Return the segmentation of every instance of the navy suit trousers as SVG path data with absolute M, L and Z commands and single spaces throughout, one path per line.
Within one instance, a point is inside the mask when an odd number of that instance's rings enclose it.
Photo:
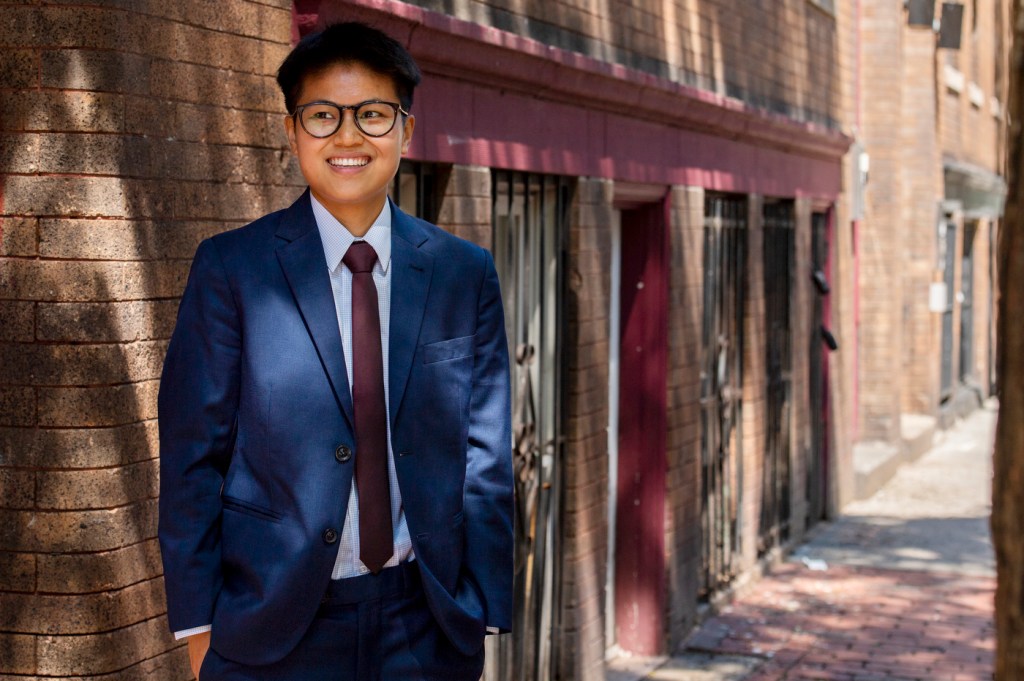
M 417 566 L 414 561 L 381 572 L 343 580 L 332 581 L 314 620 L 297 646 L 283 659 L 271 665 L 256 666 L 226 659 L 211 648 L 200 670 L 200 681 L 475 681 L 483 674 L 484 650 L 472 656 L 465 656 L 454 648 L 435 620 L 426 603 Z

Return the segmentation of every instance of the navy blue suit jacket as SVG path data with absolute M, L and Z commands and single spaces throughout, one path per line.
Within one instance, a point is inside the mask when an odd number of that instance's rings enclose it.
M 335 456 L 343 445 L 354 450 L 352 407 L 334 301 L 322 245 L 307 191 L 289 208 L 203 242 L 196 253 L 165 362 L 159 398 L 161 462 L 160 536 L 170 628 L 177 631 L 213 623 L 212 646 L 224 657 L 251 664 L 275 663 L 293 649 L 311 623 L 332 573 L 338 548 L 329 531 L 341 534 L 356 457 Z M 429 608 L 455 646 L 468 655 L 480 650 L 486 625 L 510 630 L 512 615 L 512 483 L 508 353 L 499 285 L 490 253 L 392 207 L 392 279 L 389 368 L 392 446 L 404 509 Z

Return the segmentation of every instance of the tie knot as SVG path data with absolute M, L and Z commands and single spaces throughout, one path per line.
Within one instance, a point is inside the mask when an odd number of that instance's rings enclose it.
M 377 255 L 374 249 L 368 242 L 362 241 L 358 241 L 351 244 L 342 260 L 352 273 L 357 273 L 372 272 L 374 264 L 377 260 Z

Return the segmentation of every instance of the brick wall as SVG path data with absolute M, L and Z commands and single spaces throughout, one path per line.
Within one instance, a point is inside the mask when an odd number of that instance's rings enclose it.
M 936 268 L 938 204 L 942 196 L 942 163 L 935 123 L 936 119 L 935 87 L 933 75 L 935 66 L 935 38 L 931 31 L 906 27 L 902 39 L 902 97 L 900 145 L 903 151 L 899 171 L 901 175 L 899 224 L 904 250 L 898 260 L 903 291 L 902 314 L 903 335 L 901 353 L 901 411 L 911 413 L 932 414 L 937 406 L 940 361 L 936 361 L 941 348 L 940 323 L 928 305 L 929 288 Z
M 866 190 L 865 218 L 860 231 L 860 292 L 859 433 L 862 439 L 894 441 L 899 437 L 900 387 L 891 377 L 900 375 L 902 365 L 902 270 L 903 236 L 907 230 L 900 223 L 902 151 L 900 125 L 902 110 L 902 36 L 904 19 L 902 5 L 884 0 L 861 0 L 863 112 L 863 131 L 866 149 L 870 156 L 870 178 Z
M 992 359 L 989 348 L 991 331 L 995 328 L 993 317 L 994 300 L 990 297 L 992 288 L 991 275 L 991 236 L 996 233 L 994 221 L 982 218 L 979 223 L 973 246 L 974 263 L 973 284 L 974 295 L 973 306 L 974 326 L 973 330 L 974 354 L 971 372 L 974 380 L 982 395 L 986 396 L 990 394 L 990 374 Z
M 701 522 L 700 380 L 703 351 L 701 346 L 703 315 L 703 249 L 704 189 L 692 187 L 673 187 L 671 194 L 671 235 L 668 385 L 667 413 L 668 434 L 667 439 L 666 550 L 668 609 L 666 618 L 668 650 L 675 650 L 695 623 L 700 571 L 702 567 Z
M 853 189 L 859 181 L 859 172 L 855 171 L 855 148 L 843 158 L 843 185 L 846 189 L 834 206 L 831 218 L 831 269 L 829 302 L 832 316 L 824 321 L 839 342 L 839 351 L 828 353 L 829 393 L 829 450 L 831 477 L 829 484 L 827 505 L 829 514 L 835 514 L 853 495 L 852 440 L 856 431 L 854 397 L 856 376 L 857 336 L 853 320 L 854 306 Z M 843 2 L 837 5 L 837 30 L 840 38 L 837 53 L 841 96 L 840 101 L 841 119 L 849 130 L 859 126 L 859 18 L 855 3 Z
M 749 569 L 756 563 L 758 548 L 758 529 L 763 498 L 761 485 L 764 474 L 767 408 L 767 373 L 766 350 L 767 335 L 765 317 L 764 268 L 763 197 L 751 195 L 748 206 L 744 325 L 743 374 L 742 397 L 743 402 L 742 423 L 742 465 L 743 473 L 740 516 L 741 550 L 739 565 L 740 569 Z
M 566 376 L 564 404 L 565 414 L 564 502 L 561 522 L 563 535 L 562 620 L 559 667 L 563 677 L 584 681 L 604 680 L 605 633 L 604 628 L 604 586 L 606 582 L 608 469 L 607 435 L 608 413 L 608 341 L 610 298 L 610 226 L 612 222 L 612 181 L 583 178 L 578 181 L 568 242 L 565 344 Z
M 791 298 L 790 323 L 792 338 L 791 358 L 792 362 L 792 383 L 791 394 L 793 418 L 791 479 L 791 525 L 790 536 L 795 539 L 803 535 L 807 527 L 808 502 L 807 495 L 807 478 L 810 469 L 809 460 L 812 448 L 810 418 L 819 418 L 817 405 L 810 405 L 810 363 L 808 340 L 811 336 L 810 327 L 814 292 L 812 288 L 813 261 L 811 249 L 812 243 L 811 223 L 812 201 L 802 197 L 795 202 L 795 227 L 793 271 L 791 275 Z
M 943 158 L 966 162 L 995 173 L 1004 173 L 1005 121 L 1003 110 L 1008 100 L 1006 50 L 1010 41 L 1008 3 L 991 0 L 965 4 L 962 45 L 959 51 L 939 52 L 940 67 L 950 64 L 962 74 L 964 86 L 958 90 L 947 86 L 941 71 L 937 86 L 942 95 L 939 102 L 938 134 Z M 993 283 L 989 277 L 990 257 L 989 230 L 997 229 L 995 215 L 980 216 L 974 244 L 974 271 L 973 315 L 974 353 L 972 374 L 983 394 L 988 394 L 990 358 L 989 354 L 990 334 L 994 321 L 989 305 Z M 960 322 L 961 314 L 960 304 L 956 302 L 954 313 L 953 361 L 955 383 L 959 375 Z M 955 290 L 960 291 L 961 282 L 959 253 L 963 250 L 963 228 L 958 235 L 958 256 L 955 275 Z
M 289 2 L 213 2 L 5 3 L 0 11 L 0 277 L 0 626 L 0 666 L 12 679 L 35 675 L 114 679 L 187 679 L 186 657 L 167 632 L 156 532 L 157 477 L 156 396 L 163 356 L 192 254 L 200 239 L 285 205 L 297 194 L 298 174 L 286 151 L 280 118 L 283 106 L 272 77 L 290 41 Z
M 1001 75 L 997 79 L 997 65 L 1001 60 L 1005 64 L 1005 53 L 999 54 L 1009 45 L 1008 17 L 997 17 L 995 0 L 979 0 L 975 3 L 965 3 L 961 46 L 959 50 L 938 50 L 939 70 L 937 74 L 939 91 L 943 93 L 940 109 L 940 133 L 943 151 L 954 157 L 994 171 L 1002 168 L 1000 129 L 1003 124 L 1001 108 L 1006 105 L 1006 65 L 1002 67 Z M 959 89 L 948 88 L 943 74 L 946 65 L 953 66 L 963 77 L 963 87 Z M 981 101 L 971 98 L 972 85 L 980 89 Z M 994 111 L 992 97 L 999 99 L 1000 107 Z M 978 11 L 976 16 L 972 13 L 975 6 Z M 1002 2 L 1003 10 L 1009 3 Z
M 672 3 L 659 0 L 410 0 L 411 4 L 520 35 L 604 61 L 621 64 L 677 82 L 737 98 L 766 109 L 798 119 L 837 127 L 840 83 L 834 60 L 820 58 L 835 53 L 838 37 L 834 17 L 805 0 L 774 0 L 767 2 Z
M 490 169 L 477 166 L 453 165 L 443 187 L 437 223 L 451 233 L 490 249 L 492 242 L 492 193 Z

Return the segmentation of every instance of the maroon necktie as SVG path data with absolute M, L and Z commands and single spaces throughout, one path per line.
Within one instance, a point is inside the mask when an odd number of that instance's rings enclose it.
M 377 292 L 372 273 L 377 254 L 368 242 L 356 241 L 350 247 L 342 260 L 352 273 L 352 390 L 356 445 L 355 470 L 359 515 L 360 559 L 372 573 L 378 573 L 393 554 L 393 535 L 388 470 L 386 406 L 383 378 L 382 343 Z

